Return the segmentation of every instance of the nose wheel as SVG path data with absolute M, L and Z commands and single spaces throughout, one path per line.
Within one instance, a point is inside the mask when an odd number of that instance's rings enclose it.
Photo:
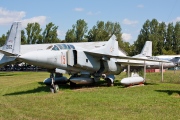
M 53 85 L 55 86 L 51 85 L 50 88 L 51 93 L 57 93 L 59 90 L 59 86 L 57 85 Z
M 50 89 L 51 93 L 57 93 L 59 91 L 59 87 L 56 83 L 55 85 L 54 74 L 52 72 L 50 75 L 51 81 L 52 79 Z

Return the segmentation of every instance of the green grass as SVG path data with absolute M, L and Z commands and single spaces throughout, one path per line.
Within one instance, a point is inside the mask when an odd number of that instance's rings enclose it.
M 55 119 L 82 120 L 80 119 L 89 120 L 127 120 L 131 119 L 150 120 L 154 119 L 157 120 L 176 120 L 180 119 L 180 77 L 180 71 L 177 71 L 174 75 L 174 71 L 168 71 L 164 73 L 164 80 L 165 81 L 161 82 L 161 73 L 148 73 L 146 77 L 146 86 L 125 88 L 119 84 L 119 80 L 126 76 L 125 72 L 117 76 L 116 77 L 116 82 L 114 87 L 106 87 L 103 85 L 98 85 L 95 87 L 84 87 L 77 89 L 70 89 L 68 85 L 60 87 L 60 91 L 55 94 L 50 94 L 49 89 L 41 82 L 50 75 L 46 72 L 0 72 L 0 120 L 20 120 L 51 120 Z

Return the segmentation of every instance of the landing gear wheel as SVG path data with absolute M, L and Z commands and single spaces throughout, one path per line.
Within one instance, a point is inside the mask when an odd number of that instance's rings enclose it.
M 114 86 L 114 83 L 109 79 L 107 79 L 107 86 L 109 87 Z
M 50 89 L 51 93 L 55 93 L 53 86 L 51 84 Z
M 58 85 L 54 85 L 54 93 L 57 93 L 59 90 L 59 86 Z
M 57 93 L 59 90 L 59 86 L 57 85 L 51 85 L 50 88 L 51 93 Z

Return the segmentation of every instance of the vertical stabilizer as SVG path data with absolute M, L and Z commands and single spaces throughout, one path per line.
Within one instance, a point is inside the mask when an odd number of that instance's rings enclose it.
M 8 54 L 8 53 L 12 54 L 17 55 L 20 53 L 20 49 L 21 35 L 21 22 L 14 22 L 11 27 L 9 34 L 7 38 L 4 46 L 2 46 L 2 51 L 4 51 L 4 54 Z
M 148 57 L 152 56 L 152 41 L 146 41 L 146 42 L 140 54 L 133 56 L 134 57 Z
M 111 35 L 113 36 L 107 41 L 105 45 L 99 48 L 94 49 L 88 52 L 90 52 L 97 53 L 109 55 L 113 55 L 117 56 L 119 54 L 118 51 L 119 51 L 118 46 L 118 42 L 115 40 L 117 39 L 115 35 Z
M 141 55 L 144 56 L 148 57 L 152 56 L 152 41 L 146 41 L 146 42 L 141 52 Z

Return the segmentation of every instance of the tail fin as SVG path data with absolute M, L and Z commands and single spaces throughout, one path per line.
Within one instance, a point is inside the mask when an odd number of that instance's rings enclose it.
M 88 52 L 90 52 L 97 53 L 109 55 L 113 55 L 117 56 L 118 54 L 119 49 L 118 48 L 118 42 L 115 40 L 117 39 L 115 35 L 111 35 L 113 36 L 108 40 L 110 41 L 106 41 L 108 42 L 103 46 L 99 48 L 94 49 Z
M 146 41 L 146 42 L 140 54 L 145 56 L 148 57 L 152 56 L 152 41 Z
M 21 22 L 14 22 L 11 27 L 9 34 L 6 40 L 5 45 L 2 46 L 2 48 L 1 52 L 6 55 L 9 56 L 14 55 L 18 55 L 20 53 L 20 49 L 21 35 Z
M 152 56 L 152 41 L 146 41 L 146 42 L 140 54 L 139 54 L 135 56 L 132 57 L 148 57 Z

